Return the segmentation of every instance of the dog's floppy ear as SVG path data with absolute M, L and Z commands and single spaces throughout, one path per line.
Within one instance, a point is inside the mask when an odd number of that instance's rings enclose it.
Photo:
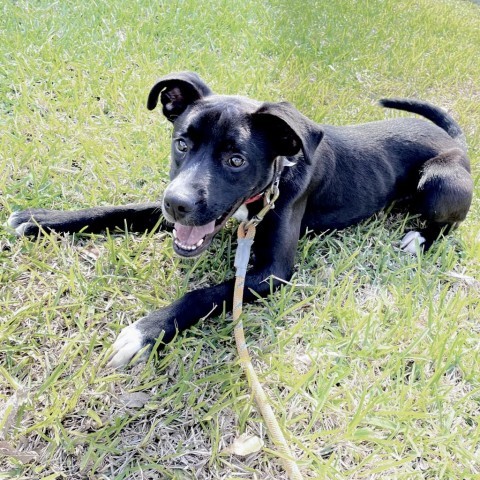
M 196 73 L 190 72 L 179 72 L 170 74 L 159 79 L 156 84 L 152 87 L 148 97 L 147 106 L 149 110 L 153 110 L 157 106 L 159 95 L 163 108 L 163 113 L 168 120 L 173 122 L 176 118 L 184 112 L 187 107 L 195 101 L 213 93 L 210 89 L 200 78 Z
M 311 164 L 315 151 L 323 136 L 323 131 L 313 122 L 303 115 L 294 107 L 290 103 L 286 102 L 273 103 L 265 102 L 257 111 L 252 114 L 253 124 L 266 132 L 272 144 L 277 155 L 286 156 L 292 156 L 302 150 L 306 162 Z

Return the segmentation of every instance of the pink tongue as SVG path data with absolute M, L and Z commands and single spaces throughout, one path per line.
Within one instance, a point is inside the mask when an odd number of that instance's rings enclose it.
M 196 243 L 207 235 L 213 232 L 215 227 L 215 221 L 214 221 L 202 226 L 185 226 L 178 223 L 175 223 L 174 227 L 176 231 L 177 239 L 183 244 L 189 246 L 195 245 Z

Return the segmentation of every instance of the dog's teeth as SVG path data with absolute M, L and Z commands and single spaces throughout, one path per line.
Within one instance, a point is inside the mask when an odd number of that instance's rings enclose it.
M 174 242 L 177 246 L 183 250 L 190 251 L 196 250 L 203 242 L 203 239 L 202 239 L 194 245 L 186 245 L 175 239 Z
M 205 238 L 200 239 L 196 244 L 192 245 L 187 245 L 182 243 L 177 237 L 176 231 L 174 229 L 173 232 L 173 237 L 175 245 L 183 250 L 190 251 L 196 250 L 198 248 L 204 243 Z
M 177 233 L 175 229 L 173 229 L 172 234 L 173 238 L 176 239 L 177 237 Z

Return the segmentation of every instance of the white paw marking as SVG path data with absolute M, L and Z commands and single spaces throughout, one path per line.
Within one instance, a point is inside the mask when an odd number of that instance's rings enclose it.
M 405 252 L 415 255 L 417 251 L 417 245 L 420 246 L 427 240 L 417 231 L 409 231 L 404 237 L 401 242 L 400 247 Z
M 26 227 L 27 229 L 26 223 L 20 223 L 19 225 L 17 218 L 19 214 L 19 212 L 13 212 L 8 218 L 7 223 L 7 227 L 15 229 L 15 233 L 20 237 L 24 234 Z
M 132 357 L 142 349 L 142 342 L 143 336 L 141 332 L 137 327 L 138 321 L 123 329 L 118 337 L 112 346 L 113 351 L 107 366 L 115 368 L 128 364 Z
M 15 212 L 11 214 L 7 221 L 7 225 L 12 228 L 15 227 L 16 221 L 17 220 L 15 220 L 19 213 L 20 212 Z
M 15 231 L 16 235 L 20 237 L 25 235 L 25 230 L 28 228 L 29 224 L 30 223 L 26 222 L 19 225 L 19 226 L 15 228 Z
M 18 223 L 18 218 L 20 214 L 20 212 L 15 212 L 10 215 L 10 216 L 7 221 L 8 228 L 9 227 L 15 229 L 15 232 L 17 236 L 24 236 L 25 232 L 25 231 L 29 225 L 29 222 Z
M 240 206 L 232 216 L 234 218 L 240 222 L 248 220 L 248 210 L 246 206 L 244 204 Z

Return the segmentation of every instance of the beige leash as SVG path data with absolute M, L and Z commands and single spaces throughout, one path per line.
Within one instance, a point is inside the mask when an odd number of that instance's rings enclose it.
M 248 222 L 242 222 L 238 229 L 238 244 L 235 259 L 236 274 L 233 301 L 233 320 L 235 324 L 234 332 L 237 349 L 241 363 L 247 377 L 254 397 L 268 430 L 271 441 L 275 444 L 279 451 L 279 456 L 290 479 L 295 480 L 303 480 L 303 477 L 275 416 L 269 400 L 261 384 L 253 367 L 246 343 L 242 320 L 241 319 L 246 271 L 249 259 L 251 246 L 256 232 L 256 227 L 270 209 L 274 208 L 274 203 L 279 193 L 277 179 L 265 193 L 264 206 L 262 210 Z

